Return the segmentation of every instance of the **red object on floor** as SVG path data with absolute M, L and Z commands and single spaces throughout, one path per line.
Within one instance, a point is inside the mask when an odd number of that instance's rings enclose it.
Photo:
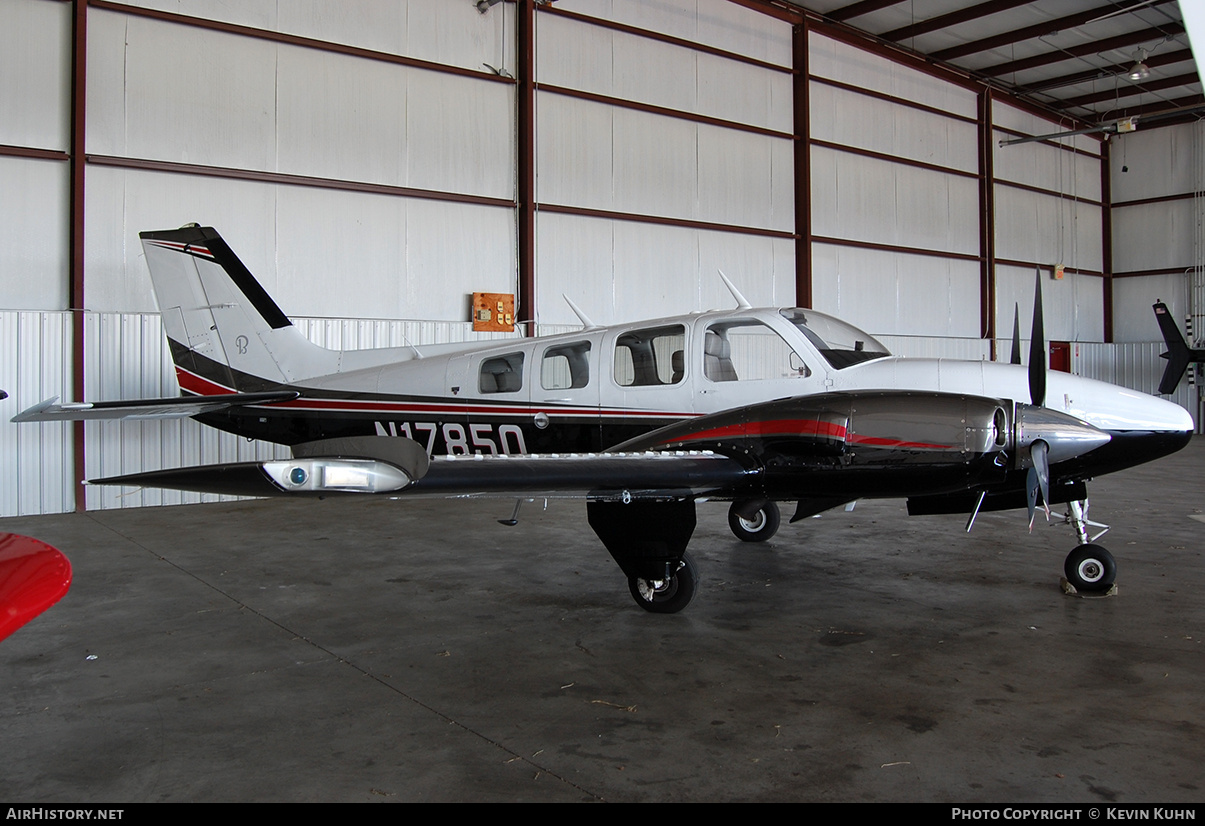
M 72 573 L 70 562 L 59 550 L 40 540 L 16 534 L 0 533 L 0 640 L 5 639 L 23 625 L 59 601 L 70 587 Z

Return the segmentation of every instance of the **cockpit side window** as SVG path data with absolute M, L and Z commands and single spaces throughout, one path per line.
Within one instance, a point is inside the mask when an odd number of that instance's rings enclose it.
M 685 328 L 681 325 L 670 325 L 663 327 L 632 331 L 623 334 L 616 341 L 614 356 L 614 378 L 617 384 L 624 387 L 668 385 L 681 383 L 684 373 L 681 356 L 675 356 L 685 349 Z
M 523 382 L 522 375 L 523 371 L 524 353 L 520 352 L 486 359 L 481 364 L 479 379 L 479 390 L 482 394 L 505 393 L 521 391 Z
M 716 323 L 709 326 L 704 337 L 704 374 L 710 381 L 745 381 L 809 376 L 811 371 L 779 333 L 760 321 L 749 319 Z
M 780 314 L 794 325 L 816 348 L 832 367 L 839 370 L 862 362 L 890 356 L 888 349 L 867 333 L 841 320 L 810 310 L 792 308 L 781 310 Z

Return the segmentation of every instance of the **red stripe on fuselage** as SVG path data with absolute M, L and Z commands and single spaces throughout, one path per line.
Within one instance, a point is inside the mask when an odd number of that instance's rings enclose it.
M 847 443 L 876 447 L 892 447 L 918 449 L 949 450 L 956 446 L 907 441 L 849 433 L 844 426 L 827 421 L 804 419 L 781 419 L 777 420 L 757 421 L 714 428 L 674 438 L 666 443 L 675 443 L 777 435 L 842 439 Z

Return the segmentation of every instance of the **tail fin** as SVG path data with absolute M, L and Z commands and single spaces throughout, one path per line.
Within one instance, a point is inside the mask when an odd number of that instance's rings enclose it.
M 1169 395 L 1174 393 L 1191 359 L 1191 353 L 1165 304 L 1158 301 L 1153 308 L 1168 350 L 1162 357 L 1168 359 L 1168 363 L 1163 374 L 1158 390 L 1160 394 Z
M 175 230 L 143 232 L 140 236 L 182 390 L 198 394 L 265 391 L 308 377 L 337 372 L 340 353 L 314 345 L 299 332 L 214 229 L 194 225 Z

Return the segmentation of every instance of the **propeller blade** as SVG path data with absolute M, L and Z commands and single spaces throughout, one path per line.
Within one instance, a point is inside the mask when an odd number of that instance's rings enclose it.
M 1048 458 L 1048 444 L 1044 441 L 1037 441 L 1031 447 L 1031 458 L 1033 462 L 1033 467 L 1037 473 L 1037 478 L 1047 519 L 1049 521 L 1050 516 L 1049 501 L 1050 472 Z
M 1030 456 L 1032 463 L 1027 472 L 1026 483 L 1027 506 L 1029 523 L 1029 530 L 1032 531 L 1036 510 L 1037 494 L 1041 493 L 1043 506 L 1048 522 L 1050 518 L 1049 499 L 1049 487 L 1050 475 L 1048 459 L 1048 450 L 1045 442 L 1040 440 L 1034 442 L 1030 447 Z
M 1043 406 L 1046 389 L 1046 344 L 1044 336 L 1041 289 L 1041 274 L 1038 270 L 1035 281 L 1035 294 L 1029 365 L 1029 384 L 1031 403 L 1036 406 Z
M 1019 325 L 1019 304 L 1015 303 L 1014 308 L 1014 324 L 1012 338 L 1012 346 L 1010 363 L 1016 365 L 1021 365 L 1021 345 Z
M 1029 531 L 1032 532 L 1036 508 L 1036 500 L 1039 486 L 1036 468 L 1031 466 L 1027 471 L 1026 480 L 1027 511 L 1028 519 Z

